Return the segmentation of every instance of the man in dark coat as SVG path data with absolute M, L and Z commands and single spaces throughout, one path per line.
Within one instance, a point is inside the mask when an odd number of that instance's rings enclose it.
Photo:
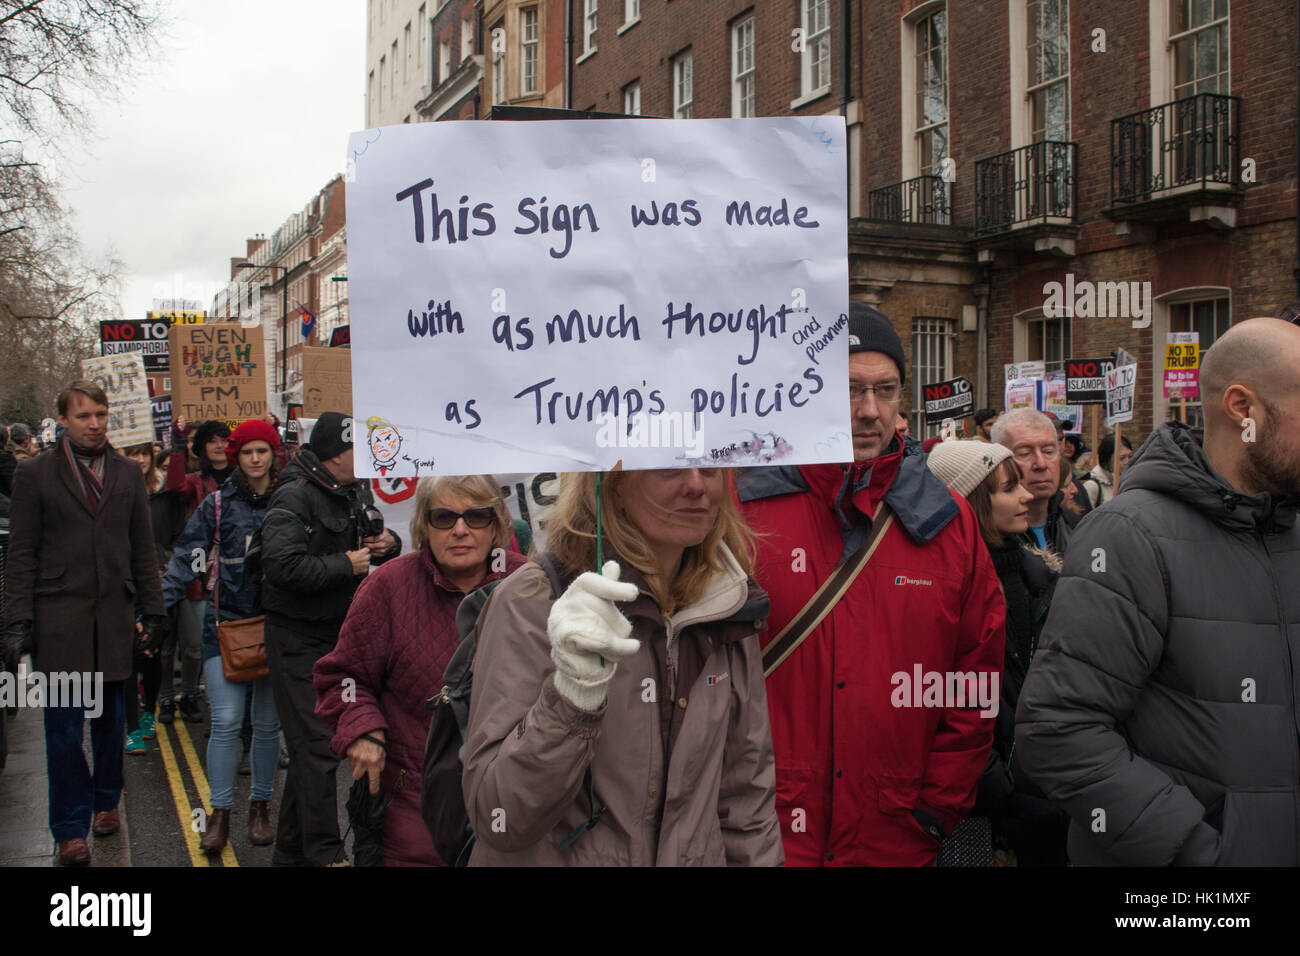
M 333 730 L 315 714 L 313 671 L 316 661 L 334 648 L 353 595 L 372 564 L 377 565 L 400 553 L 401 540 L 382 525 L 382 517 L 374 508 L 369 484 L 353 476 L 352 420 L 339 412 L 324 412 L 313 428 L 310 441 L 280 475 L 262 527 L 263 604 L 270 675 L 290 760 L 278 821 L 274 864 L 328 866 L 339 858 L 343 846 L 338 833 L 335 773 L 339 762 L 329 747 Z
M 1124 491 L 1086 517 L 1076 530 L 1035 659 L 1024 684 L 1016 722 L 1017 755 L 1025 772 L 1071 816 L 1068 850 L 1072 863 L 1101 865 L 1300 866 L 1300 587 L 1300 527 L 1296 523 L 1300 471 L 1300 328 L 1268 318 L 1234 324 L 1207 352 L 1201 368 L 1205 437 L 1179 422 L 1167 422 L 1155 430 L 1124 471 Z
M 49 820 L 62 865 L 83 865 L 91 862 L 85 839 L 92 825 L 97 836 L 110 836 L 120 825 L 117 808 L 123 785 L 124 692 L 133 672 L 133 645 L 138 639 L 155 650 L 165 635 L 165 622 L 147 493 L 138 464 L 117 453 L 107 440 L 108 401 L 95 382 L 75 381 L 58 398 L 59 422 L 66 430 L 53 451 L 20 465 L 16 471 L 6 581 L 5 669 L 16 672 L 19 656 L 31 649 L 37 672 L 44 674 L 52 693 L 43 706 L 49 783 Z M 82 747 L 84 716 L 90 711 L 95 770 L 88 769 Z M 54 695 L 54 675 L 68 675 L 63 686 L 80 692 Z M 137 639 L 137 612 L 142 616 L 142 636 Z

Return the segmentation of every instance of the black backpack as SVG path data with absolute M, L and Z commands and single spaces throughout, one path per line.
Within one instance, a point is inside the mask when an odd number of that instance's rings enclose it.
M 472 689 L 477 619 L 499 580 L 491 582 L 468 595 L 458 607 L 456 622 L 461 641 L 444 672 L 441 692 L 426 703 L 432 715 L 426 743 L 421 784 L 421 812 L 440 858 L 449 865 L 464 866 L 468 861 L 475 839 L 463 798 L 461 753 L 466 739 Z M 597 808 L 591 771 L 588 767 L 584 777 L 584 785 L 589 807 L 588 821 L 577 828 L 560 845 L 564 849 L 593 826 L 607 808 L 602 804 Z M 565 588 L 550 554 L 539 554 L 532 559 L 544 569 L 551 586 L 552 596 L 558 598 Z

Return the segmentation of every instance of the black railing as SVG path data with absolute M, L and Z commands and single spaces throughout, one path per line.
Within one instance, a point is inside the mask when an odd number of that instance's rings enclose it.
M 950 225 L 951 213 L 948 185 L 940 176 L 924 175 L 872 190 L 868 194 L 868 219 L 942 225 Z
M 1148 201 L 1169 190 L 1195 185 L 1205 188 L 1212 183 L 1226 186 L 1234 183 L 1239 165 L 1239 97 L 1208 93 L 1201 93 L 1113 120 L 1111 124 L 1111 205 Z
M 1000 233 L 1022 225 L 1052 220 L 1073 222 L 1076 214 L 1077 188 L 1074 171 L 1077 163 L 1077 144 L 1072 142 L 1040 141 L 976 162 L 976 185 L 975 234 L 979 236 Z

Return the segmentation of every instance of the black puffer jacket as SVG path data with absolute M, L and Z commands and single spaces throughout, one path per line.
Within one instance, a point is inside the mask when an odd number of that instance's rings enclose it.
M 326 470 L 309 446 L 305 446 L 279 476 L 262 528 L 263 610 L 271 622 L 333 644 L 362 577 L 354 575 L 346 551 L 361 548 L 364 509 L 374 505 L 368 481 L 343 485 Z M 378 565 L 400 553 L 402 539 L 390 529 L 397 546 L 370 563 Z
M 1264 494 L 1242 495 L 1211 470 L 1194 431 L 1177 422 L 1161 425 L 1134 456 L 1124 476 L 1123 492 L 1082 520 L 1071 543 L 1037 655 L 1022 692 L 1016 726 L 1017 758 L 1029 776 L 1070 814 L 1069 855 L 1073 863 L 1108 865 L 1299 865 L 1300 861 L 1300 586 L 1300 533 L 1294 505 Z

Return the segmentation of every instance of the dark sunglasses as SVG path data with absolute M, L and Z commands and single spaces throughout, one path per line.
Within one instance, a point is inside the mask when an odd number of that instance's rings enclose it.
M 432 527 L 439 530 L 448 530 L 454 527 L 459 519 L 464 519 L 467 526 L 472 529 L 483 529 L 491 526 L 495 518 L 495 510 L 490 507 L 480 507 L 461 512 L 456 512 L 449 509 L 431 509 L 426 512 L 427 520 Z

